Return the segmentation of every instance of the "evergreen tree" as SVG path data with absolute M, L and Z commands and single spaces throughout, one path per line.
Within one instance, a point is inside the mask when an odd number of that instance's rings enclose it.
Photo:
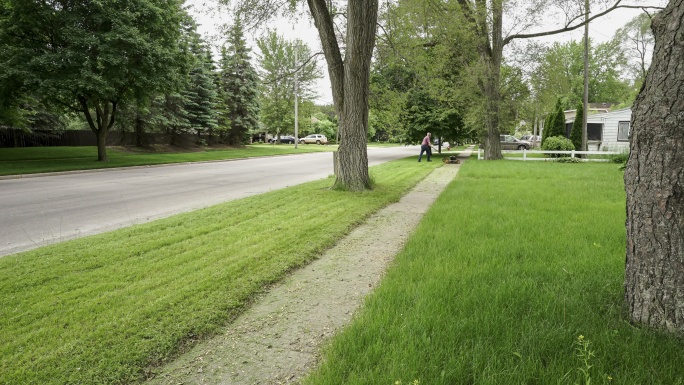
M 185 108 L 189 103 L 188 98 L 182 93 L 174 92 L 158 96 L 152 103 L 150 118 L 150 122 L 152 126 L 156 131 L 165 132 L 170 138 L 170 145 L 180 145 L 179 138 L 181 134 L 187 133 L 191 132 L 192 125 L 191 125 L 188 112 Z
M 218 137 L 222 139 L 227 138 L 230 127 L 229 111 L 227 91 L 224 87 L 225 82 L 223 69 L 228 67 L 229 59 L 228 51 L 224 45 L 221 49 L 219 61 L 219 72 L 215 74 L 214 81 L 217 87 L 217 102 L 216 106 L 217 124 L 216 132 Z
M 210 52 L 202 43 L 198 35 L 194 34 L 194 40 L 192 44 L 192 52 L 195 58 L 194 64 L 190 71 L 188 87 L 183 91 L 186 104 L 184 108 L 187 114 L 187 119 L 191 129 L 195 130 L 198 135 L 205 130 L 210 133 L 218 127 L 216 105 L 218 101 L 217 96 L 217 92 L 213 77 L 213 69 L 214 67 Z
M 231 126 L 226 134 L 226 139 L 229 144 L 242 144 L 246 142 L 248 133 L 257 131 L 259 111 L 257 75 L 250 61 L 250 50 L 245 41 L 242 23 L 238 18 L 228 33 L 228 47 L 224 52 L 221 62 L 221 74 L 220 85 L 222 93 L 222 101 L 225 114 L 222 118 L 224 126 L 229 120 Z
M 576 116 L 571 129 L 570 138 L 573 143 L 575 150 L 580 151 L 582 150 L 582 139 L 583 117 L 584 113 L 583 108 L 583 102 L 579 102 L 577 108 Z
M 552 130 L 553 136 L 560 136 L 566 138 L 565 115 L 563 105 L 561 98 L 557 100 L 555 112 L 554 119 L 552 123 L 553 131 Z

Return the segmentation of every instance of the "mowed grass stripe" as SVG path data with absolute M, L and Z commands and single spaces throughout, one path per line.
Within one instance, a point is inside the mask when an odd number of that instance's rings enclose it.
M 300 146 L 296 150 L 293 146 L 279 145 L 262 145 L 256 144 L 238 148 L 220 149 L 208 149 L 192 152 L 140 152 L 126 151 L 116 147 L 107 149 L 108 162 L 97 162 L 97 147 L 46 147 L 24 148 L 0 148 L 0 175 L 14 175 L 77 170 L 96 169 L 190 162 L 213 161 L 265 156 L 335 151 L 336 146 Z
M 585 369 L 592 383 L 649 384 L 684 384 L 684 346 L 681 339 L 629 325 L 622 316 L 625 240 L 625 199 L 622 175 L 614 164 L 572 164 L 472 161 L 464 164 L 457 178 L 437 200 L 373 294 L 351 324 L 330 343 L 320 369 L 304 382 L 308 384 L 350 384 L 411 383 L 416 379 L 422 384 L 586 384 Z M 592 353 L 587 367 L 581 360 L 579 335 Z
M 231 320 L 258 293 L 293 269 L 310 261 L 371 214 L 399 197 L 440 164 L 417 164 L 414 159 L 394 162 L 371 168 L 377 185 L 373 191 L 361 193 L 330 191 L 333 179 L 326 179 L 100 235 L 70 241 L 23 253 L 0 258 L 0 327 L 3 343 L 0 347 L 0 383 L 43 384 L 105 384 L 138 382 L 155 365 L 179 353 L 187 343 L 210 335 Z

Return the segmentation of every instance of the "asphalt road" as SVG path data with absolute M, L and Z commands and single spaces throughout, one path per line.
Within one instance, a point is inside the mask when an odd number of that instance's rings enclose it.
M 216 204 L 327 177 L 333 173 L 332 153 L 326 152 L 217 162 L 184 164 L 152 167 L 132 168 L 0 180 L 0 256 L 6 255 L 78 237 L 90 235 L 149 221 Z M 368 148 L 369 166 L 409 156 L 419 155 L 418 146 L 385 148 Z

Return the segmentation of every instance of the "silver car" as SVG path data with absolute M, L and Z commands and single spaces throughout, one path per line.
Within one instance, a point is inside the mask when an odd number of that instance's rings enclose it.
M 527 141 L 522 141 L 518 139 L 511 135 L 500 135 L 500 145 L 502 150 L 529 150 L 533 144 Z
M 319 134 L 312 134 L 298 140 L 300 144 L 327 144 L 328 140 L 326 136 Z

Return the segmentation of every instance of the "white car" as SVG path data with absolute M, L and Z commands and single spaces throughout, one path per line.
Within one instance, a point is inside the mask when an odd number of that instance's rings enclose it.
M 298 140 L 300 144 L 327 144 L 328 140 L 326 136 L 319 134 L 312 134 Z

